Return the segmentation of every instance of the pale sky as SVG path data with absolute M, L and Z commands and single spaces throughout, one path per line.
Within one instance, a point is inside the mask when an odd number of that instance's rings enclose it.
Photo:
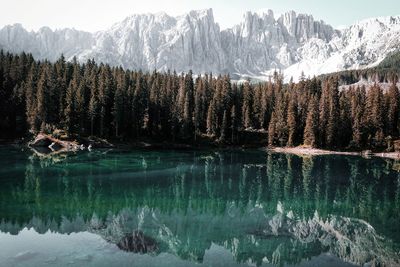
M 122 20 L 131 14 L 152 13 L 163 11 L 170 15 L 180 15 L 191 10 L 213 8 L 215 21 L 224 29 L 240 22 L 245 11 L 256 11 L 272 9 L 276 15 L 289 10 L 311 14 L 317 19 L 321 19 L 335 27 L 351 24 L 365 18 L 381 16 L 400 15 L 400 5 L 399 0 L 292 0 L 192 0 L 188 1 L 180 0 L 75 0 L 0 0 L 1 13 L 0 18 L 0 28 L 9 24 L 20 23 L 29 30 L 36 30 L 43 26 L 48 26 L 54 30 L 68 27 L 92 32 L 106 29 L 114 23 Z

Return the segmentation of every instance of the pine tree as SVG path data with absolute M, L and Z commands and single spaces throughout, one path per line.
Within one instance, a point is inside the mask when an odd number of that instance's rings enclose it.
M 91 92 L 89 104 L 88 113 L 90 120 L 90 134 L 92 137 L 95 133 L 94 131 L 95 123 L 97 120 L 99 113 L 99 106 L 98 97 L 97 80 L 96 76 L 92 76 L 91 81 Z
M 49 67 L 50 66 L 46 65 L 42 67 L 40 78 L 37 85 L 36 104 L 37 108 L 36 109 L 36 115 L 38 123 L 40 126 L 40 130 L 43 131 L 45 126 L 47 122 L 48 124 L 50 120 L 49 108 L 50 110 L 50 93 L 49 95 L 50 89 L 51 91 L 49 80 L 50 82 L 49 73 Z
M 214 124 L 215 119 L 215 115 L 214 104 L 215 103 L 211 102 L 208 108 L 207 119 L 207 134 L 211 136 L 214 136 L 216 132 L 216 128 Z
M 304 144 L 311 147 L 316 147 L 318 143 L 318 126 L 319 122 L 318 121 L 319 117 L 318 106 L 318 101 L 317 96 L 314 95 L 310 100 L 308 108 L 307 115 L 306 124 L 304 132 Z
M 134 128 L 136 132 L 136 133 L 135 137 L 139 137 L 140 133 L 145 122 L 145 115 L 147 107 L 146 94 L 146 88 L 144 84 L 145 82 L 144 80 L 141 72 L 139 72 L 136 78 L 136 82 L 133 103 L 133 116 Z
M 328 92 L 329 96 L 328 105 L 329 110 L 327 123 L 326 136 L 325 138 L 327 147 L 332 148 L 336 147 L 337 145 L 337 140 L 338 123 L 339 115 L 339 107 L 338 86 L 337 81 L 336 81 L 332 79 L 329 82 Z
M 260 84 L 259 84 L 255 86 L 254 91 L 253 111 L 254 118 L 255 118 L 254 122 L 254 126 L 256 129 L 260 129 L 262 126 L 264 119 L 264 117 L 262 105 L 262 89 Z
M 76 81 L 73 80 L 70 84 L 67 89 L 66 96 L 66 106 L 64 111 L 64 115 L 65 119 L 64 118 L 66 130 L 69 134 L 77 132 L 76 131 L 77 126 L 76 123 L 77 112 L 76 109 L 76 94 L 77 86 Z
M 238 127 L 237 122 L 237 116 L 236 105 L 233 105 L 231 109 L 231 142 L 232 144 L 236 143 Z
M 351 93 L 347 91 L 342 91 L 341 93 L 340 91 L 339 104 L 339 118 L 337 124 L 337 141 L 338 147 L 339 147 L 343 148 L 348 146 L 352 138 L 352 129 L 351 110 L 350 95 Z
M 119 138 L 120 134 L 120 128 L 123 122 L 124 108 L 124 90 L 122 85 L 119 86 L 118 85 L 114 96 L 113 113 L 113 118 L 114 116 L 113 122 L 115 130 L 115 137 Z
M 329 89 L 328 82 L 324 82 L 323 86 L 322 87 L 322 93 L 320 98 L 319 109 L 319 133 L 320 137 L 318 141 L 319 141 L 319 146 L 322 147 L 326 147 L 327 143 L 326 136 L 327 126 L 330 112 L 329 97 Z
M 387 134 L 393 137 L 398 136 L 399 132 L 399 127 L 398 123 L 399 119 L 399 100 L 400 96 L 399 91 L 395 83 L 393 83 L 390 87 L 386 97 L 387 107 L 387 131 L 386 129 Z
M 54 112 L 57 112 L 57 121 L 61 121 L 64 117 L 65 101 L 65 95 L 67 88 L 68 84 L 67 83 L 67 66 L 64 55 L 61 55 L 60 59 L 57 60 L 54 66 L 55 80 L 55 88 L 56 92 L 55 97 L 57 99 L 54 99 L 56 103 L 55 105 L 57 110 Z
M 191 138 L 191 133 L 193 132 L 193 128 L 192 109 L 191 103 L 192 101 L 190 94 L 190 92 L 186 92 L 184 107 L 183 118 L 183 135 L 185 139 Z
M 364 108 L 363 110 L 365 99 L 365 88 L 361 88 L 357 87 L 356 89 L 351 89 L 353 88 L 348 89 L 352 92 L 351 107 L 352 130 L 352 135 L 351 146 L 358 149 L 362 147 L 363 145 L 363 135 L 364 129 L 363 118 Z
M 227 114 L 226 110 L 224 110 L 223 115 L 222 125 L 221 126 L 220 141 L 224 142 L 226 139 L 226 137 L 228 129 L 228 121 Z
M 37 72 L 36 65 L 34 64 L 33 63 L 30 69 L 27 81 L 25 84 L 25 98 L 26 114 L 27 122 L 29 126 L 29 130 L 33 132 L 37 131 L 39 126 L 38 125 L 37 116 L 36 111 L 37 113 L 36 94 L 36 80 Z
M 382 90 L 379 86 L 375 84 L 375 85 L 371 87 L 368 91 L 366 99 L 366 106 L 364 114 L 363 123 L 365 125 L 368 137 L 368 146 L 373 147 L 379 147 L 383 145 L 383 111 L 384 110 L 383 103 L 383 97 Z
M 277 122 L 275 110 L 272 114 L 268 129 L 268 144 L 269 146 L 273 146 L 276 145 L 276 124 Z
M 75 96 L 75 101 L 76 117 L 77 115 L 76 121 L 78 129 L 78 133 L 85 134 L 86 127 L 87 121 L 87 113 L 88 100 L 90 96 L 88 96 L 88 88 L 85 80 L 82 80 L 79 85 L 76 91 Z
M 296 137 L 298 125 L 297 118 L 297 112 L 294 100 L 292 100 L 289 105 L 287 118 L 288 132 L 288 139 L 287 146 L 295 146 L 296 144 Z
M 203 94 L 204 96 L 204 90 L 203 81 L 200 75 L 199 76 L 196 80 L 195 84 L 195 88 L 194 109 L 194 139 L 196 142 L 197 136 L 201 130 L 201 123 L 203 119 L 203 114 L 204 104 L 203 100 L 204 100 Z
M 243 125 L 245 129 L 254 127 L 253 126 L 252 117 L 252 110 L 253 100 L 252 91 L 249 83 L 247 81 L 243 86 L 243 104 L 242 108 L 243 120 Z
M 149 104 L 149 120 L 148 124 L 149 130 L 151 135 L 159 135 L 160 125 L 160 101 L 161 95 L 160 97 L 161 91 L 160 78 L 158 73 L 154 72 L 152 76 L 154 76 L 154 80 L 153 81 L 150 89 Z
M 287 99 L 287 94 L 281 92 L 277 99 L 277 103 L 275 109 L 275 134 L 280 146 L 287 146 L 288 136 L 287 113 L 287 104 L 288 106 Z
M 362 146 L 362 109 L 360 103 L 357 103 L 357 105 L 355 109 L 355 112 L 353 120 L 352 133 L 352 142 L 354 147 L 357 148 L 361 148 Z
M 261 108 L 260 123 L 260 127 L 261 129 L 265 129 L 268 127 L 269 117 L 269 106 L 270 106 L 269 102 L 269 98 L 267 94 L 267 89 L 265 85 L 265 83 L 262 87 L 261 100 Z

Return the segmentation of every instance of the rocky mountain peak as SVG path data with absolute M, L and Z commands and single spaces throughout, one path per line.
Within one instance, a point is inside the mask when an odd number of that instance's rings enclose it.
M 43 28 L 36 32 L 28 32 L 19 24 L 7 26 L 0 30 L 0 49 L 18 53 L 24 51 L 32 54 L 38 59 L 47 59 L 54 61 L 63 53 L 68 60 L 75 56 L 82 62 L 92 58 L 97 61 L 132 69 L 154 70 L 165 71 L 169 69 L 180 72 L 191 70 L 195 73 L 211 72 L 216 73 L 229 73 L 234 77 L 255 77 L 267 80 L 270 73 L 280 68 L 289 80 L 292 75 L 296 80 L 303 70 L 307 76 L 353 68 L 360 68 L 377 65 L 388 53 L 400 48 L 400 17 L 375 18 L 362 21 L 340 31 L 310 15 L 289 11 L 276 18 L 272 9 L 261 13 L 246 12 L 241 23 L 231 28 L 222 31 L 215 21 L 212 8 L 194 11 L 176 17 L 170 16 L 165 13 L 132 15 L 103 31 L 92 33 L 70 29 L 66 29 L 53 31 L 49 28 Z

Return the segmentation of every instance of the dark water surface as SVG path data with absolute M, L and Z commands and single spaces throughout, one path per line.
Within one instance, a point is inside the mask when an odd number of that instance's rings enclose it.
M 251 150 L 227 152 L 207 151 L 96 151 L 48 157 L 9 146 L 2 146 L 0 152 L 0 266 L 255 266 L 334 266 L 373 265 L 400 266 L 400 165 L 391 160 L 341 156 L 302 157 Z

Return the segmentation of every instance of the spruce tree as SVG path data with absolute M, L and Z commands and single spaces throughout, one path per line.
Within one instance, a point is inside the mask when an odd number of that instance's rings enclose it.
M 249 83 L 247 81 L 243 86 L 243 104 L 242 108 L 243 120 L 243 125 L 245 129 L 249 128 L 253 128 L 252 113 L 253 109 L 252 111 L 253 100 L 252 91 Z
M 282 146 L 287 146 L 288 136 L 287 114 L 287 105 L 288 97 L 286 93 L 281 92 L 278 97 L 277 99 L 277 103 L 275 109 L 275 134 L 279 145 Z
M 90 120 L 90 134 L 92 137 L 95 133 L 95 122 L 96 122 L 99 115 L 99 107 L 98 94 L 97 79 L 95 75 L 93 75 L 91 79 L 91 91 L 89 105 L 88 109 L 88 113 Z
M 228 121 L 227 114 L 226 110 L 224 110 L 223 115 L 223 117 L 220 134 L 220 141 L 224 142 L 226 141 L 226 137 L 228 130 Z
M 268 129 L 268 145 L 271 146 L 275 146 L 276 144 L 276 126 L 277 120 L 275 110 L 272 114 Z
M 332 148 L 336 147 L 337 145 L 338 138 L 337 137 L 338 130 L 339 108 L 338 85 L 336 80 L 331 79 L 329 82 L 328 93 L 329 97 L 328 98 L 328 108 L 329 110 L 327 122 L 326 136 L 325 138 L 327 147 Z
M 64 112 L 64 117 L 65 127 L 67 131 L 69 134 L 76 133 L 77 128 L 76 121 L 77 114 L 76 105 L 76 94 L 77 86 L 78 86 L 74 80 L 73 80 L 68 87 L 66 93 L 66 106 Z
M 304 145 L 312 147 L 317 147 L 318 141 L 318 129 L 319 121 L 318 123 L 319 116 L 318 103 L 318 99 L 316 95 L 315 95 L 310 99 L 307 114 L 306 124 L 304 132 Z
M 399 91 L 395 83 L 393 83 L 390 87 L 386 97 L 387 107 L 387 131 L 386 129 L 387 134 L 393 137 L 398 136 L 399 130 L 399 123 L 398 125 L 399 117 L 399 100 L 400 96 Z
M 50 87 L 49 67 L 47 64 L 42 67 L 40 77 L 37 85 L 36 104 L 36 115 L 37 121 L 41 131 L 45 130 L 46 123 L 49 123 L 50 117 L 49 109 L 51 108 L 50 93 L 51 88 Z
M 289 104 L 288 112 L 287 116 L 288 134 L 288 139 L 287 146 L 292 146 L 296 145 L 297 129 L 299 126 L 297 121 L 297 112 L 294 99 L 293 101 L 292 99 Z
M 214 104 L 215 103 L 211 102 L 208 108 L 207 119 L 207 134 L 211 136 L 214 136 L 216 132 L 216 128 L 214 123 L 215 121 L 215 115 Z
M 27 81 L 25 84 L 25 97 L 26 115 L 27 121 L 29 128 L 30 131 L 34 133 L 37 132 L 39 125 L 38 126 L 37 116 L 36 111 L 37 113 L 36 90 L 36 83 L 37 71 L 36 64 L 32 64 L 31 68 L 30 69 Z
M 117 86 L 117 88 L 114 97 L 113 112 L 113 123 L 115 130 L 115 137 L 119 138 L 120 134 L 120 128 L 123 122 L 124 110 L 124 92 L 123 85 L 119 85 L 121 86 Z
M 236 143 L 238 128 L 238 123 L 236 105 L 233 105 L 231 109 L 231 142 L 232 144 Z

